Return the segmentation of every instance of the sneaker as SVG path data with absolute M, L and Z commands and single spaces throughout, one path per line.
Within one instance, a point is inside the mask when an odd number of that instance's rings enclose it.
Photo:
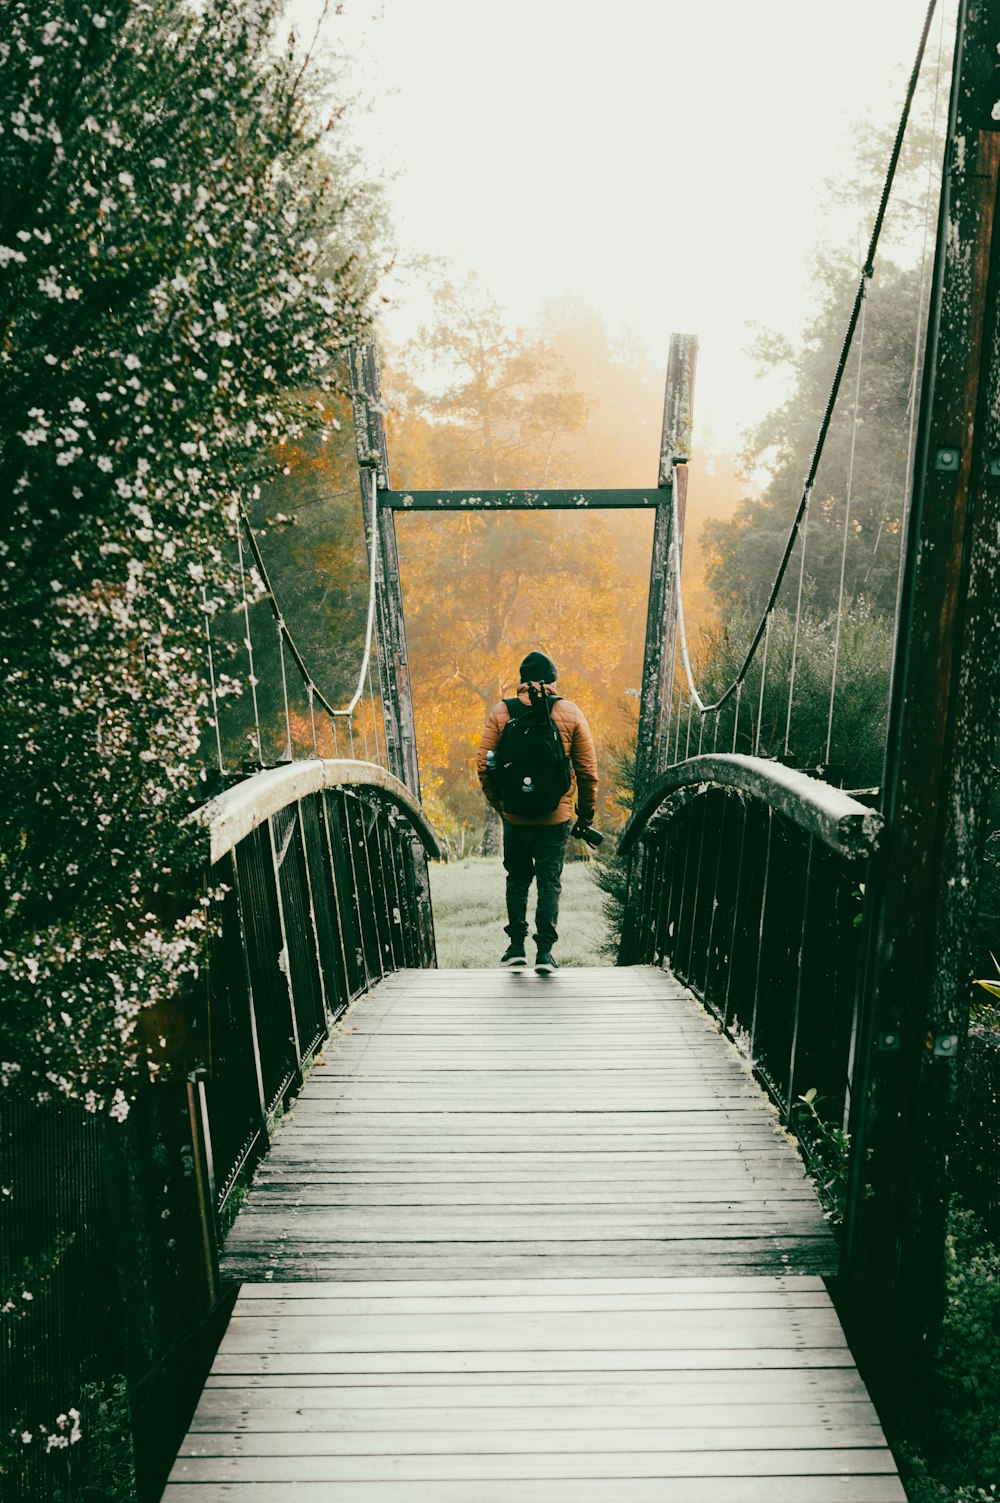
M 551 974 L 559 968 L 558 963 L 550 951 L 539 951 L 536 957 L 535 968 L 536 973 L 545 975 Z
M 527 963 L 526 958 L 525 948 L 523 943 L 512 942 L 502 957 L 500 962 L 501 966 L 516 968 L 525 967 Z

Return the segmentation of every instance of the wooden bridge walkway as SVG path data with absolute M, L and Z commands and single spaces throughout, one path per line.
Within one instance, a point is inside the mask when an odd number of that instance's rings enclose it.
M 226 1271 L 244 1286 L 165 1496 L 167 1503 L 337 1503 L 772 1503 L 888 1503 L 906 1496 L 820 1276 L 835 1269 L 834 1244 L 797 1155 L 737 1054 L 694 1000 L 671 977 L 653 968 L 564 971 L 552 979 L 498 972 L 400 972 L 350 1008 L 279 1135 L 227 1242 Z

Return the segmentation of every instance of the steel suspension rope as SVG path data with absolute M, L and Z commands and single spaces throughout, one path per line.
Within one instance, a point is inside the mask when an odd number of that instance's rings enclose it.
M 936 6 L 938 0 L 929 0 L 917 48 L 866 254 L 837 365 L 799 502 L 767 602 L 742 663 L 732 682 L 712 704 L 705 704 L 695 686 L 682 636 L 682 658 L 693 702 L 702 714 L 720 710 L 743 682 L 769 624 L 814 486 L 869 285 L 874 274 L 874 263 Z M 680 592 L 680 569 L 675 567 L 679 626 L 683 615 Z M 676 515 L 673 533 L 676 538 Z
M 241 593 L 245 633 L 245 645 L 247 650 L 249 666 L 249 682 L 251 689 L 254 722 L 257 745 L 257 761 L 263 764 L 263 751 L 259 710 L 256 690 L 258 681 L 255 670 L 252 635 L 251 635 L 244 554 L 241 530 L 237 529 L 237 538 Z
M 924 330 L 921 327 L 919 313 L 923 306 L 927 278 L 930 208 L 933 179 L 933 152 L 928 160 L 928 175 L 924 211 L 917 327 L 914 345 L 914 356 L 902 511 L 900 527 L 900 543 L 897 570 L 897 584 L 894 617 L 894 630 L 898 639 L 901 615 L 904 554 L 911 499 L 916 438 L 918 379 Z M 944 24 L 943 9 L 938 41 L 938 65 L 935 83 L 931 136 L 933 140 L 939 114 Z M 895 668 L 895 654 L 890 668 L 889 699 L 891 703 Z
M 863 365 L 866 300 L 863 300 L 859 324 L 857 368 L 853 408 L 853 413 L 846 492 L 836 619 L 825 753 L 825 761 L 829 764 L 832 739 L 843 613 L 847 558 L 855 466 Z
M 369 585 L 364 648 L 356 688 L 348 705 L 341 709 L 335 708 L 315 683 L 307 664 L 288 627 L 281 610 L 256 537 L 244 508 L 240 505 L 240 520 L 257 570 L 262 580 L 281 639 L 299 670 L 307 693 L 311 715 L 314 715 L 314 704 L 318 703 L 334 721 L 336 728 L 336 717 L 350 719 L 363 695 L 366 677 L 369 672 L 377 592 L 377 519 L 377 477 L 372 470 L 372 522 L 369 543 Z M 284 674 L 284 660 L 282 656 L 282 668 Z

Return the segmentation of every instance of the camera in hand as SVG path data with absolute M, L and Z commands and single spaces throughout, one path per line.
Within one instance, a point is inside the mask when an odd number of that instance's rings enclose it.
M 593 849 L 597 849 L 603 842 L 604 837 L 601 833 L 590 826 L 582 824 L 578 819 L 571 832 L 572 836 L 583 840 Z

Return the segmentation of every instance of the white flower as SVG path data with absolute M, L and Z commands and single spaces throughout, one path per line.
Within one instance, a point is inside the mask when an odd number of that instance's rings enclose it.
M 126 171 L 123 171 L 118 174 L 118 181 L 127 188 L 134 188 L 134 178 L 132 174 Z

